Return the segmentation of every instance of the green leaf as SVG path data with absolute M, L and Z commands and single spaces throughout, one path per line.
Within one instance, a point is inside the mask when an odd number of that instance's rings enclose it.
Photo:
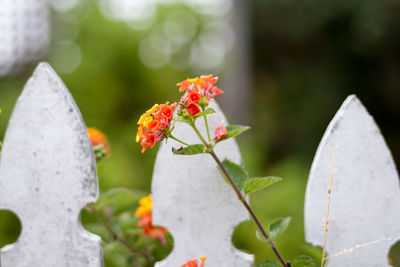
M 265 188 L 273 184 L 282 180 L 280 177 L 270 176 L 266 177 L 259 177 L 251 178 L 245 181 L 243 186 L 245 194 L 248 194 Z
M 275 240 L 277 236 L 285 230 L 288 226 L 291 220 L 291 217 L 287 217 L 285 218 L 279 218 L 274 220 L 268 225 L 269 233 L 269 237 L 273 240 Z
M 206 153 L 205 148 L 203 144 L 194 144 L 196 145 L 191 145 L 186 147 L 178 148 L 180 149 L 172 148 L 172 152 L 177 155 L 193 155 L 202 153 Z
M 246 180 L 248 176 L 247 172 L 240 166 L 227 159 L 225 159 L 222 163 L 228 173 L 239 190 L 242 190 L 243 188 L 244 183 Z
M 144 192 L 123 188 L 115 188 L 101 194 L 99 199 L 95 205 L 98 209 L 103 209 L 106 207 L 111 207 L 114 213 L 118 213 L 127 210 L 133 210 L 138 206 L 138 202 L 140 198 L 146 195 Z
M 301 256 L 297 256 L 293 261 L 292 266 L 295 267 L 315 267 L 317 266 L 313 258 L 309 256 L 305 255 L 299 255 Z
M 258 262 L 256 265 L 256 267 L 282 267 L 282 266 L 278 261 L 274 260 L 263 260 L 265 261 Z
M 235 125 L 228 125 L 230 126 L 226 126 L 227 131 L 227 135 L 219 140 L 218 142 L 224 140 L 240 135 L 240 134 L 249 129 L 251 128 L 247 126 Z
M 206 110 L 195 115 L 194 118 L 198 118 L 199 117 L 204 116 L 215 113 L 217 112 L 215 110 L 211 108 L 207 108 Z

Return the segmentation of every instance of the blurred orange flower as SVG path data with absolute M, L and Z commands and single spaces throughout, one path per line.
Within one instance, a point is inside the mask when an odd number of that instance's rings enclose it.
M 163 227 L 158 226 L 154 226 L 152 223 L 152 217 L 151 213 L 152 209 L 152 198 L 151 194 L 147 196 L 140 199 L 139 202 L 140 206 L 136 209 L 135 216 L 139 218 L 138 226 L 143 229 L 142 230 L 142 234 L 145 236 L 149 236 L 160 241 L 162 244 L 166 244 L 166 239 L 165 234 L 169 231 Z
M 147 196 L 140 199 L 139 202 L 139 206 L 136 211 L 135 214 L 136 217 L 147 216 L 151 215 L 152 207 L 152 196 L 151 194 Z
M 205 256 L 201 256 L 200 259 L 201 261 L 200 266 L 198 265 L 198 261 L 196 260 L 190 260 L 186 263 L 181 266 L 181 267 L 204 267 L 204 263 L 206 259 L 206 257 Z
M 104 133 L 97 129 L 92 127 L 89 127 L 87 130 L 90 141 L 92 146 L 94 150 L 100 145 L 102 145 L 102 147 L 106 153 L 106 154 L 110 154 L 111 150 L 107 140 L 107 136 Z

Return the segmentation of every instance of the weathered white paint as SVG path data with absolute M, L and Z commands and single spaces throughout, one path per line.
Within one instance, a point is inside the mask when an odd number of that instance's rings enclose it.
M 27 83 L 17 103 L 10 120 L 5 139 L 0 164 L 0 209 L 8 209 L 16 213 L 22 223 L 22 232 L 16 243 L 4 247 L 1 251 L 1 267 L 102 267 L 101 239 L 83 229 L 80 222 L 80 211 L 88 203 L 96 200 L 98 194 L 97 175 L 94 157 L 87 134 L 86 128 L 79 110 L 65 85 L 49 65 L 41 62 Z
M 41 58 L 46 51 L 50 41 L 50 30 L 48 5 L 47 0 L 0 0 L 0 77 L 13 73 L 26 64 L 34 63 Z
M 247 212 L 238 199 L 232 189 L 222 178 L 213 159 L 207 154 L 184 156 L 172 155 L 171 147 L 180 148 L 180 144 L 173 140 L 168 140 L 167 144 L 163 143 L 160 147 L 156 161 L 154 170 L 152 187 L 153 199 L 153 224 L 167 227 L 174 237 L 174 248 L 171 254 L 164 260 L 156 264 L 157 267 L 175 267 L 180 266 L 188 260 L 198 258 L 202 255 L 207 256 L 206 266 L 220 266 L 239 267 L 252 266 L 253 256 L 239 251 L 233 247 L 231 239 L 234 228 L 242 221 L 250 219 Z M 215 147 L 216 153 L 221 159 L 227 158 L 236 163 L 241 163 L 241 156 L 237 145 L 234 140 L 230 139 L 219 144 Z M 191 144 L 200 143 L 192 129 L 187 124 L 177 123 L 174 132 L 174 136 Z M 210 105 L 218 112 L 209 116 L 209 123 L 212 137 L 215 129 L 225 118 L 216 104 Z M 202 133 L 206 137 L 203 119 L 198 119 L 198 125 Z
M 327 266 L 338 266 L 342 267 L 359 266 L 377 267 L 388 266 L 387 258 L 390 247 L 400 238 L 400 195 L 399 178 L 390 152 L 376 124 L 356 96 L 349 96 L 330 123 L 316 153 L 312 166 L 307 187 L 305 203 L 305 220 L 306 240 L 316 245 L 323 245 L 323 220 L 326 216 L 328 203 L 329 173 L 336 145 L 337 146 L 331 210 L 327 244 L 326 244 L 328 256 L 355 246 L 384 238 L 390 238 L 392 241 L 384 241 L 355 250 L 348 254 L 335 257 L 328 260 Z

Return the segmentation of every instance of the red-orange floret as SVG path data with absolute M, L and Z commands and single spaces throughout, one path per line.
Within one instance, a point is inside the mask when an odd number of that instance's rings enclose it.
M 166 104 L 163 104 L 159 105 L 159 112 L 157 112 L 154 114 L 157 119 L 157 116 L 165 116 L 169 119 L 172 119 L 173 115 L 173 112 L 177 105 L 177 103 L 176 102 L 170 105 L 168 105 L 168 101 Z
M 155 119 L 151 121 L 148 125 L 148 127 L 149 131 L 154 132 L 157 130 L 160 124 L 161 123 L 157 120 Z
M 186 109 L 188 112 L 192 117 L 196 115 L 201 112 L 201 110 L 199 106 L 192 102 L 187 105 L 186 104 Z
M 198 90 L 192 90 L 191 92 L 187 94 L 187 98 L 188 98 L 190 102 L 195 103 L 199 102 L 201 99 L 201 95 Z

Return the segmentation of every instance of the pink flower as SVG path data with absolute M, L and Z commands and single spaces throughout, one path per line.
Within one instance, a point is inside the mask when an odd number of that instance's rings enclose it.
M 218 141 L 227 135 L 227 130 L 224 126 L 222 122 L 222 124 L 216 128 L 215 133 L 213 140 L 217 140 Z

